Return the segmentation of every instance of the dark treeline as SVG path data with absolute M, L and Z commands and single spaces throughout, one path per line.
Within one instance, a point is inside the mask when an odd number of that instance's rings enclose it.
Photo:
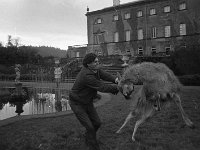
M 66 66 L 66 63 L 68 67 L 63 68 L 63 78 L 67 76 L 72 76 L 72 72 L 77 69 L 77 62 L 72 60 L 67 57 L 66 52 L 67 51 L 61 50 L 57 48 L 41 46 L 42 47 L 24 46 L 17 47 L 15 46 L 8 46 L 6 47 L 0 46 L 0 79 L 3 80 L 14 80 L 16 75 L 15 74 L 15 64 L 19 64 L 21 65 L 20 72 L 21 74 L 20 79 L 23 80 L 39 80 L 39 81 L 43 80 L 50 81 L 54 80 L 54 71 L 56 66 L 55 63 L 55 58 L 57 59 L 61 53 L 63 58 L 60 58 L 60 66 Z
M 38 48 L 38 47 L 27 46 L 15 47 L 16 46 L 8 47 L 2 47 L 1 45 L 0 50 L 0 74 L 15 74 L 14 68 L 15 64 L 19 64 L 22 66 L 21 70 L 22 74 L 34 73 L 39 70 L 37 69 L 42 69 L 46 71 L 53 67 L 54 67 L 55 57 L 53 56 L 43 56 L 38 53 L 40 52 Z M 48 53 L 48 49 L 47 52 L 45 53 Z
M 66 57 L 66 51 L 62 50 L 58 48 L 49 47 L 43 46 L 38 47 L 28 46 L 19 46 L 21 47 L 12 46 L 6 47 L 0 46 L 0 64 L 5 64 L 7 65 L 19 63 L 20 64 L 24 64 L 30 62 L 34 64 L 38 62 L 38 58 L 39 59 L 47 57 Z
M 38 60 L 41 59 L 42 56 L 39 55 L 37 51 L 34 47 L 27 47 L 24 46 L 20 47 L 0 47 L 0 64 L 2 65 L 9 66 L 13 66 L 15 64 L 25 64 L 30 63 L 34 64 L 38 63 Z
M 161 61 L 166 64 L 173 70 L 176 75 L 186 75 L 199 74 L 200 76 L 200 45 L 192 45 L 190 46 L 177 48 L 174 52 L 172 52 L 169 58 L 166 58 Z

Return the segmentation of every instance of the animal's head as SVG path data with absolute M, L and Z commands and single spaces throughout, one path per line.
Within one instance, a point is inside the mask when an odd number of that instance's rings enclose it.
M 125 99 L 129 99 L 132 97 L 130 97 L 132 93 L 134 90 L 134 85 L 132 80 L 130 79 L 122 79 L 120 74 L 117 72 L 117 74 L 119 81 L 118 83 L 119 91 L 124 95 Z

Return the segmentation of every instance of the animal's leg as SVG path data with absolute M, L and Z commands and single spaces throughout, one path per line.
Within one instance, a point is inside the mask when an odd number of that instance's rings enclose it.
M 134 126 L 134 131 L 132 135 L 132 140 L 135 141 L 135 135 L 138 128 L 141 124 L 145 122 L 145 120 L 152 116 L 155 112 L 152 108 L 151 105 L 150 107 L 145 109 L 145 111 L 142 116 L 140 120 L 136 121 L 135 128 Z
M 138 128 L 146 119 L 146 117 L 142 117 L 140 120 L 136 121 L 135 128 L 134 126 L 134 131 L 132 135 L 132 140 L 135 141 L 135 135 Z
M 133 114 L 132 110 L 128 115 L 124 123 L 123 124 L 116 133 L 120 133 L 122 129 L 123 127 L 124 129 L 124 127 L 128 122 L 128 120 L 129 122 L 131 118 L 133 118 L 132 112 Z
M 178 94 L 174 94 L 173 96 L 173 100 L 174 99 L 176 103 L 179 108 L 180 112 L 181 110 L 181 115 L 182 115 L 184 122 L 185 120 L 186 125 L 192 128 L 194 128 L 194 126 L 192 122 L 188 117 L 184 111 L 182 105 L 181 104 L 181 100 L 179 95 Z

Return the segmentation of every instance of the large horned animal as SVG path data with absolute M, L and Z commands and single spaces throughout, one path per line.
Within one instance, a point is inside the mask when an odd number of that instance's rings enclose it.
M 135 141 L 135 135 L 138 128 L 142 123 L 144 123 L 147 118 L 151 117 L 154 113 L 159 111 L 163 108 L 167 107 L 171 102 L 175 102 L 177 105 L 187 126 L 192 128 L 195 127 L 184 111 L 182 106 L 180 97 L 179 93 L 182 85 L 174 74 L 166 65 L 161 63 L 144 62 L 142 63 L 136 64 L 129 67 L 125 70 L 122 76 L 122 78 L 118 72 L 119 81 L 118 85 L 121 93 L 123 94 L 126 99 L 131 99 L 131 110 L 120 129 L 115 133 L 120 133 L 122 129 L 127 123 L 130 119 L 134 117 L 134 114 L 139 115 L 141 118 L 136 122 L 132 136 L 132 140 Z M 139 82 L 143 83 L 140 89 L 136 92 L 132 93 L 134 90 L 134 84 Z

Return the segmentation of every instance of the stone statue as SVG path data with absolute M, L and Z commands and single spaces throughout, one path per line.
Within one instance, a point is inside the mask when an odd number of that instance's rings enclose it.
M 21 65 L 20 64 L 16 64 L 15 66 L 15 70 L 16 74 L 15 82 L 19 82 L 20 76 L 20 71 Z

